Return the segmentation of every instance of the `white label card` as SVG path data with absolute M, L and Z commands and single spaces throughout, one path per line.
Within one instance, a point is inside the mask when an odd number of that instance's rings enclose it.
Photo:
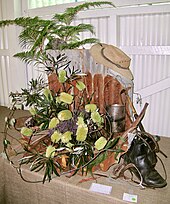
M 112 190 L 112 186 L 103 185 L 103 184 L 92 183 L 89 190 L 95 192 L 105 194 L 110 194 Z
M 123 200 L 126 201 L 137 203 L 137 195 L 130 194 L 126 193 L 124 193 L 123 196 Z

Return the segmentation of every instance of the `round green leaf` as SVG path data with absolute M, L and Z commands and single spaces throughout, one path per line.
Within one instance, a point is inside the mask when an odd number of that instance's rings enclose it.
M 65 82 L 67 78 L 66 75 L 66 71 L 64 70 L 60 70 L 59 73 L 58 78 L 60 83 L 64 83 Z
M 46 157 L 51 158 L 49 157 L 53 158 L 55 154 L 55 147 L 54 147 L 51 145 L 47 147 L 46 152 Z
M 102 137 L 100 137 L 95 143 L 95 148 L 98 150 L 100 150 L 104 148 L 107 142 L 106 138 Z
M 79 118 L 78 116 L 78 120 L 76 124 L 79 126 L 83 126 L 87 124 L 84 123 L 84 118 L 80 116 Z
M 72 118 L 72 114 L 70 110 L 63 110 L 59 112 L 58 115 L 58 119 L 61 121 L 68 120 Z
M 36 111 L 35 107 L 31 107 L 29 110 L 30 113 L 32 113 L 30 114 L 34 116 L 34 114 L 35 116 L 37 112 Z
M 51 140 L 53 143 L 57 143 L 61 138 L 61 133 L 57 131 L 53 131 L 55 132 L 51 135 Z
M 66 132 L 62 135 L 61 140 L 63 143 L 68 143 L 72 138 L 71 139 L 72 132 L 68 131 Z
M 53 98 L 51 92 L 48 88 L 45 88 L 43 91 L 43 93 L 47 100 L 52 100 Z
M 76 140 L 79 141 L 85 141 L 87 136 L 88 131 L 88 127 L 86 126 L 78 126 L 76 134 Z
M 58 118 L 54 117 L 50 120 L 49 125 L 49 129 L 51 129 L 55 128 L 58 123 L 59 125 L 59 121 Z
M 77 81 L 76 86 L 76 87 L 79 91 L 83 91 L 86 87 L 84 83 L 81 81 Z
M 85 105 L 85 110 L 88 112 L 93 112 L 97 110 L 97 108 L 96 104 L 89 104 Z
M 33 130 L 29 128 L 25 127 L 22 127 L 21 130 L 21 134 L 25 136 L 29 136 L 28 137 L 32 135 L 33 134 Z
M 60 101 L 65 102 L 63 103 L 71 104 L 73 101 L 73 96 L 67 93 L 63 92 L 61 92 L 60 97 Z
M 102 118 L 99 113 L 100 112 L 95 111 L 91 113 L 91 119 L 92 119 L 94 123 L 101 123 L 102 119 Z

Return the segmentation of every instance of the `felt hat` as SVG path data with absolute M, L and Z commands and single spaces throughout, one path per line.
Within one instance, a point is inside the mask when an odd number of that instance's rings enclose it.
M 90 53 L 94 60 L 98 63 L 103 65 L 108 68 L 110 68 L 114 71 L 118 73 L 128 79 L 133 80 L 133 75 L 130 69 L 129 70 L 130 62 L 131 60 L 129 56 L 126 55 L 123 51 L 116 47 L 115 46 L 102 43 L 101 43 L 93 45 L 90 49 Z

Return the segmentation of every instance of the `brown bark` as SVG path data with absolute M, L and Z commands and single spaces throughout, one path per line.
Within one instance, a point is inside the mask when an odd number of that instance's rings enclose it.
M 90 99 L 91 98 L 93 93 L 92 80 L 92 74 L 89 72 L 85 73 L 87 74 L 85 78 L 84 77 L 84 82 L 86 86 L 87 99 Z
M 93 79 L 94 91 L 94 102 L 98 107 L 100 111 L 100 113 L 103 113 L 104 109 L 104 101 L 103 86 L 103 78 L 102 74 L 95 74 Z
M 53 73 L 49 75 L 48 74 L 48 79 L 49 89 L 53 92 L 51 93 L 55 94 L 60 90 L 61 86 L 61 85 L 56 74 L 57 73 Z

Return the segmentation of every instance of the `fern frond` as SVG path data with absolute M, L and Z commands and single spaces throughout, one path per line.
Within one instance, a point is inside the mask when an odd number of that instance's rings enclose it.
M 44 26 L 42 30 L 37 37 L 37 39 L 36 39 L 34 44 L 31 49 L 33 51 L 37 50 L 36 49 L 41 47 L 42 45 L 43 47 L 43 43 L 45 39 L 46 39 L 49 32 L 48 32 L 50 25 L 51 24 Z
M 13 20 L 8 20 L 0 21 L 0 27 L 11 25 L 21 26 L 23 29 L 20 34 L 19 37 L 20 44 L 22 48 L 28 49 L 28 51 L 19 53 L 14 56 L 19 57 L 23 62 L 29 63 L 36 60 L 37 63 L 42 62 L 41 56 L 43 55 L 43 51 L 50 49 L 57 49 L 61 50 L 66 49 L 73 49 L 86 44 L 91 43 L 95 43 L 99 41 L 95 38 L 90 38 L 83 40 L 79 40 L 80 33 L 87 31 L 94 34 L 94 27 L 90 24 L 80 24 L 75 26 L 71 26 L 72 21 L 78 12 L 82 11 L 91 7 L 98 7 L 103 5 L 107 5 L 114 6 L 111 2 L 107 1 L 98 1 L 94 2 L 87 2 L 74 7 L 67 8 L 64 13 L 60 14 L 55 14 L 52 20 L 43 20 L 36 16 L 32 18 L 30 17 L 23 17 L 17 18 Z M 43 42 L 47 42 L 47 46 L 45 43 Z
M 67 38 L 69 38 L 69 36 L 73 36 L 78 35 L 82 32 L 87 31 L 92 32 L 90 33 L 94 34 L 94 27 L 90 24 L 80 24 L 76 26 L 62 26 L 57 30 L 56 34 L 64 40 Z
M 26 27 L 32 24 L 33 25 L 40 20 L 39 17 L 38 18 L 37 16 L 33 18 L 29 17 L 24 17 L 16 18 L 14 21 L 15 24 L 19 26 Z
M 79 48 L 79 47 L 84 45 L 87 44 L 97 43 L 100 41 L 98 39 L 94 38 L 88 38 L 86 39 L 85 39 L 81 41 L 68 43 L 69 44 L 61 44 L 60 46 L 60 50 L 71 49 Z
M 96 2 L 87 2 L 79 5 L 75 7 L 71 7 L 67 8 L 65 12 L 62 14 L 55 14 L 53 18 L 53 19 L 66 24 L 66 25 L 70 25 L 70 24 L 75 17 L 77 13 L 86 9 L 89 9 L 91 7 L 98 7 L 102 5 L 109 5 L 115 7 L 113 3 L 108 1 L 100 1 Z
M 21 47 L 30 49 L 32 47 L 35 42 L 39 34 L 39 31 L 37 31 L 34 29 L 30 29 L 30 27 L 29 27 L 25 29 L 20 33 L 19 38 L 19 40 Z
M 8 26 L 16 23 L 14 23 L 14 20 L 2 20 L 4 21 L 0 21 L 0 27 L 3 27 Z
M 43 20 L 41 19 L 37 16 L 33 17 L 34 18 L 30 17 L 20 17 L 13 20 L 6 20 L 0 21 L 0 27 L 3 27 L 11 25 L 17 25 L 25 28 L 26 27 L 32 25 L 33 27 L 36 23 L 36 25 L 40 24 L 44 25 L 43 24 L 51 22 L 51 20 Z
M 6 20 L 0 21 L 0 27 L 2 27 L 12 25 L 16 25 L 24 27 L 30 23 L 36 22 L 36 21 L 40 19 L 37 17 L 32 18 L 30 17 L 19 17 L 21 18 L 17 18 L 13 20 Z
M 113 3 L 108 1 L 98 1 L 94 2 L 87 2 L 79 5 L 75 7 L 71 7 L 67 8 L 65 13 L 72 14 L 72 15 L 76 14 L 81 11 L 87 9 L 89 9 L 91 7 L 98 7 L 102 5 L 109 5 L 115 7 Z
M 28 52 L 21 52 L 14 55 L 14 57 L 20 58 L 19 59 L 27 64 L 28 64 L 32 63 L 35 57 L 35 53 L 30 51 L 26 51 Z

